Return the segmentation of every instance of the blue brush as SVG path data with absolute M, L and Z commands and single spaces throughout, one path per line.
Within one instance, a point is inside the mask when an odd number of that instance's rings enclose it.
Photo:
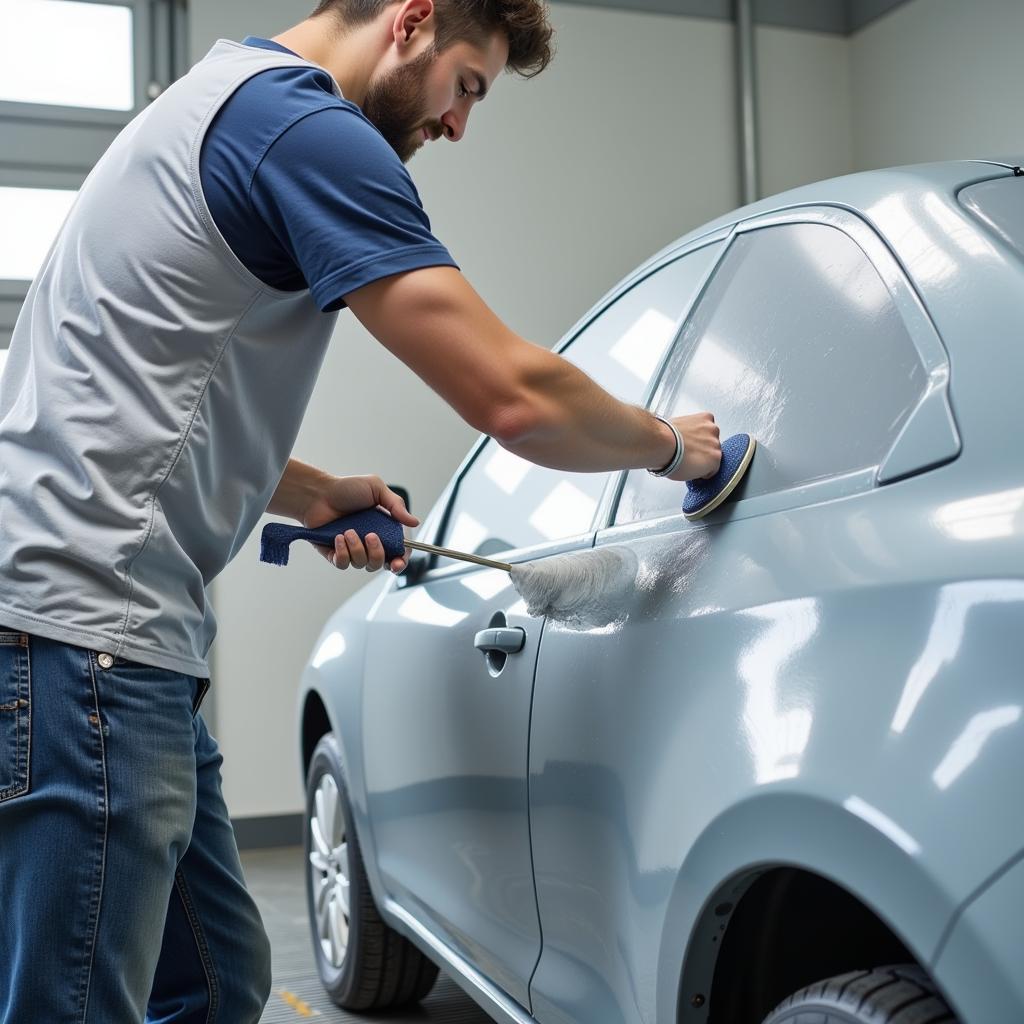
M 722 444 L 722 457 L 719 470 L 713 478 L 705 480 L 700 479 L 687 482 L 687 491 L 682 504 L 682 510 L 686 519 L 693 520 L 702 518 L 721 505 L 730 495 L 743 478 L 751 462 L 757 443 L 749 434 L 741 433 L 727 438 Z
M 315 528 L 308 528 L 276 522 L 265 525 L 261 535 L 260 560 L 271 564 L 288 565 L 289 544 L 295 540 L 306 540 L 314 544 L 334 548 L 336 536 L 353 528 L 363 541 L 370 532 L 376 534 L 381 541 L 388 561 L 404 556 L 406 548 L 421 550 L 510 572 L 510 565 L 466 553 L 406 539 L 402 525 L 378 508 L 370 508 L 341 517 Z

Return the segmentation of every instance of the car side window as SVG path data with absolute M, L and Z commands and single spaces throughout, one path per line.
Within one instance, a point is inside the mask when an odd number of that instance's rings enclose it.
M 440 544 L 477 554 L 488 555 L 581 534 L 592 528 L 597 506 L 609 473 L 574 473 L 533 465 L 488 439 L 463 476 L 455 492 Z M 641 280 L 590 321 L 561 353 L 608 391 L 626 402 L 640 405 L 685 312 L 723 243 L 715 242 L 680 257 Z
M 924 391 L 928 379 L 906 326 L 880 274 L 855 241 L 843 231 L 822 223 L 793 223 L 765 227 L 737 235 L 679 336 L 669 360 L 654 403 L 656 411 L 673 416 L 711 410 L 724 437 L 747 431 L 760 443 L 739 498 L 748 498 L 879 465 Z M 628 474 L 616 514 L 616 524 L 680 512 L 683 487 L 636 471 Z

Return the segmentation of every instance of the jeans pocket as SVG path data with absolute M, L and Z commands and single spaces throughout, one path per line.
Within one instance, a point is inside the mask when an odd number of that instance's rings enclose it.
M 31 673 L 28 634 L 4 630 L 0 626 L 0 801 L 10 800 L 28 792 L 30 780 L 31 714 Z

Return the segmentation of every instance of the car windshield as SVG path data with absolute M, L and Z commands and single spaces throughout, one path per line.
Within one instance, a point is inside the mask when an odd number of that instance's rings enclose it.
M 960 204 L 1024 258 L 1024 175 L 1001 178 L 977 183 L 962 190 L 959 195 Z

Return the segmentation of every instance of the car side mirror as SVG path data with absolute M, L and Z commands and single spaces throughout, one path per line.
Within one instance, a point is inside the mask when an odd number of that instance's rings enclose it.
M 411 505 L 410 496 L 408 490 L 404 487 L 397 485 L 387 484 L 388 487 L 402 498 L 407 510 L 411 512 Z
M 405 571 L 398 577 L 399 585 L 406 586 L 414 585 L 420 581 L 429 568 L 432 556 L 425 552 L 413 551 L 408 559 Z
M 429 554 L 421 552 L 412 552 L 408 560 L 406 570 L 399 576 L 399 586 L 405 586 L 412 585 L 419 581 L 428 569 L 431 558 Z M 411 502 L 408 489 L 399 485 L 388 484 L 387 486 L 402 498 L 407 510 L 411 512 Z

